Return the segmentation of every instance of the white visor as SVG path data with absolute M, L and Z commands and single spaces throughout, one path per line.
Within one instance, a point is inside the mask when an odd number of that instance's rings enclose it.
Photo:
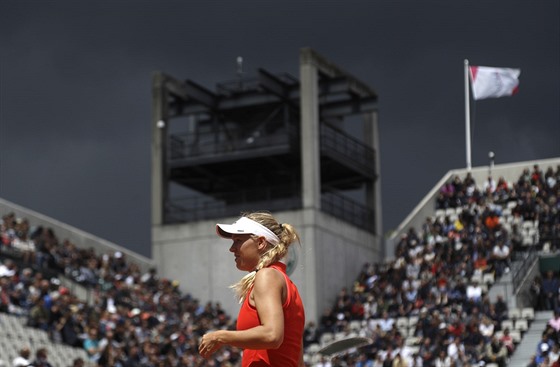
M 270 230 L 266 227 L 257 222 L 250 219 L 246 217 L 242 217 L 232 224 L 216 224 L 216 231 L 218 235 L 224 238 L 230 239 L 234 234 L 251 234 L 264 237 L 269 243 L 275 246 L 280 242 L 279 238 Z

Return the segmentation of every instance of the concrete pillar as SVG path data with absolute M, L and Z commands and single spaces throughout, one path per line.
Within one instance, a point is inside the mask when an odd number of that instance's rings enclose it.
M 167 185 L 165 181 L 167 176 L 165 171 L 166 149 L 166 143 L 165 138 L 167 130 L 167 104 L 165 86 L 165 75 L 160 72 L 153 73 L 152 84 L 152 119 L 151 123 L 152 137 L 152 169 L 151 173 L 152 177 L 151 182 L 152 186 L 151 190 L 152 198 L 151 202 L 152 226 L 158 226 L 163 224 L 165 198 L 167 197 Z
M 303 205 L 303 209 L 312 208 L 318 210 L 320 209 L 320 192 L 321 188 L 320 175 L 320 146 L 319 123 L 318 90 L 318 72 L 312 58 L 312 54 L 309 49 L 303 49 L 300 55 L 301 112 L 301 122 L 300 126 L 301 144 L 302 193 Z

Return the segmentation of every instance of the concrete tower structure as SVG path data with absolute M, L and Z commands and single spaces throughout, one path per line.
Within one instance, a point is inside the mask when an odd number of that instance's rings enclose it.
M 232 254 L 228 250 L 231 243 L 216 236 L 215 223 L 232 223 L 243 211 L 268 210 L 280 221 L 294 225 L 301 237 L 301 246 L 294 246 L 287 260 L 289 270 L 302 295 L 308 320 L 317 320 L 327 306 L 331 305 L 341 288 L 351 286 L 365 262 L 375 263 L 383 259 L 379 165 L 379 141 L 377 125 L 377 95 L 372 89 L 311 49 L 300 49 L 300 78 L 259 69 L 256 78 L 245 78 L 240 72 L 237 80 L 218 84 L 214 92 L 190 80 L 181 81 L 157 71 L 153 78 L 152 160 L 152 254 L 160 276 L 178 280 L 182 289 L 203 302 L 218 302 L 234 318 L 239 307 L 229 287 L 244 275 L 236 269 Z

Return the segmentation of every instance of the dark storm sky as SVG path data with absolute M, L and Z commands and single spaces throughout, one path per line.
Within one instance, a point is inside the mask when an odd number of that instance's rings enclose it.
M 249 75 L 260 66 L 274 73 L 287 72 L 298 77 L 299 48 L 310 46 L 373 88 L 379 94 L 383 215 L 385 231 L 397 226 L 425 194 L 448 170 L 465 167 L 465 139 L 463 61 L 467 57 L 473 65 L 521 68 L 520 92 L 514 97 L 477 101 L 473 118 L 472 166 L 486 165 L 488 151 L 496 152 L 496 164 L 560 156 L 560 3 L 556 1 L 420 1 L 416 0 L 312 1 L 160 1 L 56 1 L 0 0 L 0 197 L 48 215 L 148 256 L 150 252 L 150 157 L 151 74 L 158 69 L 180 79 L 191 79 L 213 90 L 217 82 L 234 79 L 236 56 L 244 56 L 244 69 Z

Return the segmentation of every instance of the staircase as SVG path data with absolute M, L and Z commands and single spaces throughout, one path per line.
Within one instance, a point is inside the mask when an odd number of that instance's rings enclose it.
M 526 367 L 532 356 L 536 353 L 537 345 L 542 337 L 542 332 L 545 330 L 547 322 L 553 317 L 553 311 L 539 311 L 535 313 L 535 317 L 526 333 L 524 335 L 520 343 L 517 347 L 508 364 L 508 367 Z

